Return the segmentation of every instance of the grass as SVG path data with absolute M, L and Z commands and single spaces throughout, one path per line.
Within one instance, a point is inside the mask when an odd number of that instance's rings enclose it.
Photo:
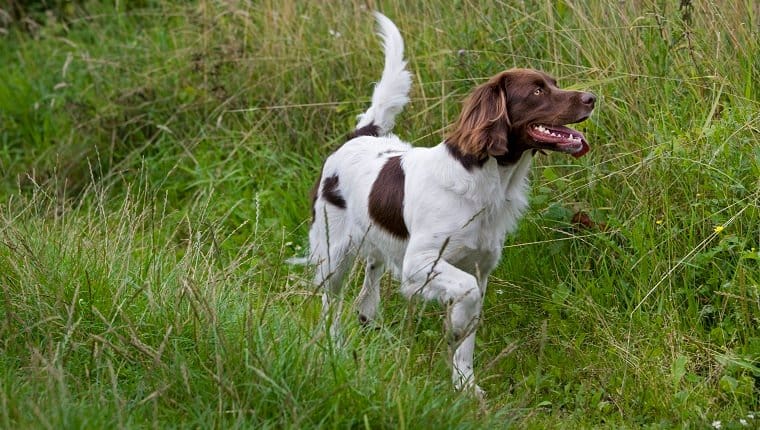
M 556 154 L 537 158 L 530 211 L 516 234 L 507 239 L 503 260 L 490 281 L 475 362 L 488 397 L 484 403 L 450 389 L 441 309 L 407 305 L 390 279 L 383 280 L 383 323 L 378 331 L 362 331 L 346 309 L 347 347 L 337 350 L 315 331 L 319 300 L 306 271 L 283 264 L 286 258 L 304 253 L 309 213 L 308 191 L 326 154 L 339 145 L 366 104 L 383 65 L 369 10 L 360 2 L 197 2 L 62 2 L 30 9 L 27 16 L 4 14 L 0 60 L 0 428 L 195 427 L 214 428 L 640 428 L 706 428 L 719 420 L 724 428 L 760 427 L 760 10 L 755 2 L 485 2 L 381 2 L 375 5 L 395 21 L 406 38 L 409 63 L 415 77 L 412 99 L 395 130 L 418 145 L 438 144 L 468 90 L 491 75 L 513 66 L 536 67 L 560 77 L 561 85 L 594 91 L 600 97 L 596 114 L 581 126 L 593 149 L 578 161 Z M 596 225 L 581 229 L 570 220 L 584 210 Z M 346 299 L 355 298 L 358 274 L 351 279 Z

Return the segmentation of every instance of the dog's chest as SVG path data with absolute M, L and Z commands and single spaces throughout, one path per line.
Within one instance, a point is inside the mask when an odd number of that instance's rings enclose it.
M 458 252 L 454 252 L 453 259 L 458 261 L 457 266 L 471 273 L 479 271 L 486 273 L 490 272 L 498 263 L 503 245 L 507 234 L 514 232 L 528 205 L 527 192 L 528 187 L 527 178 L 527 170 L 518 169 L 511 174 L 503 177 L 499 184 L 496 198 L 485 199 L 480 204 L 480 210 L 474 213 L 456 241 L 460 245 Z
M 492 172 L 483 172 L 489 174 L 480 179 L 475 191 L 470 198 L 474 213 L 470 222 L 480 243 L 489 244 L 496 242 L 500 247 L 505 235 L 515 230 L 528 205 L 528 170 L 531 160 L 529 156 L 524 156 L 518 163 L 508 168 L 497 168 L 491 165 Z
M 514 230 L 525 207 L 525 197 L 510 201 L 504 200 L 498 205 L 485 206 L 467 216 L 461 227 L 450 233 L 444 256 L 450 263 L 467 272 L 477 276 L 487 276 L 498 264 L 506 235 Z

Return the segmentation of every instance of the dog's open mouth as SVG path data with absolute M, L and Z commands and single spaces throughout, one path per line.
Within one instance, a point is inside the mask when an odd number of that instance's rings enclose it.
M 541 144 L 541 148 L 567 153 L 575 157 L 580 157 L 590 150 L 589 146 L 583 134 L 575 130 L 568 127 L 557 125 L 532 124 L 528 129 L 528 134 L 537 142 Z

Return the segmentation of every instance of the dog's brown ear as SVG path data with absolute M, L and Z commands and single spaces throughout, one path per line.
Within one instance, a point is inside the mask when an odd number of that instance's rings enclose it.
M 481 157 L 505 155 L 508 151 L 507 143 L 510 124 L 507 108 L 506 74 L 503 73 L 494 77 L 484 84 L 476 88 L 465 101 L 462 111 L 453 131 L 447 140 L 451 144 L 455 144 L 463 154 L 474 155 Z

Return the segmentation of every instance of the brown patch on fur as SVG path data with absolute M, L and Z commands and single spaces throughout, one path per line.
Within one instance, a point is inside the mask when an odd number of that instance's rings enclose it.
M 339 208 L 344 209 L 346 208 L 346 202 L 340 193 L 337 189 L 339 185 L 339 177 L 335 174 L 324 179 L 322 189 L 322 196 L 324 200 L 330 203 Z
M 322 194 L 326 201 L 340 208 L 345 209 L 346 205 L 345 199 L 336 191 L 338 184 L 338 178 L 336 174 L 331 177 L 326 179 L 323 187 Z M 316 212 L 315 206 L 319 195 L 319 187 L 322 182 L 324 164 L 321 169 L 317 180 L 314 184 L 309 193 L 311 202 L 311 220 L 314 221 Z M 377 137 L 379 134 L 379 128 L 373 123 L 355 130 L 348 135 L 347 140 L 363 136 L 370 136 Z
M 372 187 L 368 201 L 368 209 L 371 219 L 379 226 L 398 238 L 405 239 L 410 235 L 403 218 L 405 174 L 400 163 L 400 156 L 389 158 L 380 171 Z
M 367 125 L 358 129 L 356 129 L 349 134 L 348 141 L 358 137 L 364 136 L 368 136 L 377 137 L 379 136 L 379 128 L 373 122 Z

